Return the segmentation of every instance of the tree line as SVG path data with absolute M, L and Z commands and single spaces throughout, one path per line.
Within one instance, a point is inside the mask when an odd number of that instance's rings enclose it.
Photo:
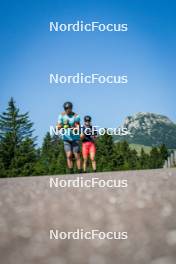
M 16 105 L 14 100 L 12 97 L 8 104 L 7 110 L 0 115 L 0 177 L 10 177 L 38 175 L 46 175 L 63 174 L 67 173 L 66 160 L 62 140 L 56 135 L 52 136 L 47 132 L 41 147 L 37 147 L 36 142 L 37 138 L 33 136 L 34 131 L 32 122 L 29 117 L 29 112 L 22 114 Z M 97 171 L 112 171 L 123 170 L 146 169 L 162 168 L 164 163 L 168 156 L 168 151 L 165 145 L 158 146 L 152 148 L 149 154 L 146 153 L 142 147 L 141 151 L 139 155 L 136 150 L 130 148 L 129 144 L 126 141 L 114 143 L 112 136 L 105 134 L 106 135 L 100 136 L 96 139 L 97 152 L 96 156 L 97 166 Z

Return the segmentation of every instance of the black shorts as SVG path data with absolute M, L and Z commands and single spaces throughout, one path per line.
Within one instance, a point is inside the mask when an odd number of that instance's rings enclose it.
M 80 141 L 64 141 L 64 148 L 65 152 L 80 153 Z

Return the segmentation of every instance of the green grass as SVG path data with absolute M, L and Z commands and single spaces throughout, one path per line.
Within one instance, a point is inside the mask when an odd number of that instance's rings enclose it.
M 149 154 L 147 153 L 151 153 L 150 152 L 152 148 L 152 147 L 139 144 L 129 144 L 129 145 L 131 149 L 135 149 L 139 155 L 141 151 L 141 148 L 143 148 L 145 152 L 145 153 Z
M 139 144 L 129 144 L 129 145 L 131 149 L 135 149 L 139 155 L 141 151 L 141 148 L 143 148 L 145 152 L 145 153 L 149 154 L 152 148 L 151 146 L 147 146 Z M 176 149 L 168 149 L 169 152 L 175 151 Z

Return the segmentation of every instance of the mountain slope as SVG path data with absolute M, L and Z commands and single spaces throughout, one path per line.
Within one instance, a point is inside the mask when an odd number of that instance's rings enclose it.
M 162 115 L 151 113 L 140 112 L 132 116 L 128 116 L 125 120 L 123 125 L 122 126 L 128 129 L 129 135 L 122 137 L 117 136 L 115 139 L 117 141 L 126 140 L 130 143 L 136 144 L 140 144 L 148 146 L 155 146 L 159 145 L 164 144 L 169 148 L 176 148 L 176 124 L 175 124 L 167 117 Z

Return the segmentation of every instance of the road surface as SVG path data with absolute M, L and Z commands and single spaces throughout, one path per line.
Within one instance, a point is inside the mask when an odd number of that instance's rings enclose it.
M 50 187 L 50 176 L 3 179 L 0 179 L 0 264 L 7 264 L 124 264 L 176 264 L 176 169 L 160 169 L 158 170 L 135 171 L 121 172 L 110 172 L 91 174 L 81 174 L 84 180 L 91 180 L 95 177 L 102 180 L 106 183 L 110 179 L 120 184 L 126 182 L 128 187 L 100 187 L 96 186 L 95 188 L 82 187 Z M 106 234 L 109 232 L 124 232 L 128 235 L 128 239 L 76 239 L 55 239 L 50 239 L 51 231 L 66 234 L 77 231 L 78 229 L 85 233 L 94 230 L 98 230 Z M 52 176 L 55 182 L 57 178 L 63 184 L 69 180 L 76 180 L 79 175 L 67 175 L 63 176 Z

